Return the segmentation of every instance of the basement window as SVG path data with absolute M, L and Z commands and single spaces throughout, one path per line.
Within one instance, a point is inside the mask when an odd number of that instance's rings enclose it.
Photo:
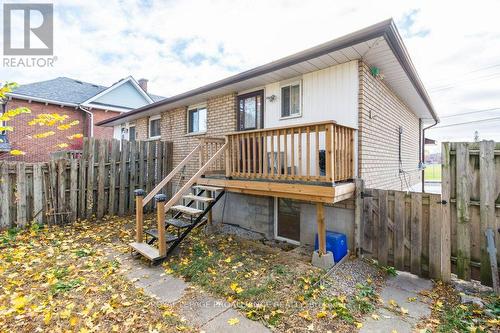
M 301 85 L 299 80 L 290 84 L 281 87 L 281 118 L 297 117 L 301 116 Z
M 188 111 L 188 133 L 205 133 L 207 129 L 207 109 L 205 105 L 201 107 L 191 108 Z
M 152 139 L 160 138 L 161 136 L 160 124 L 161 120 L 161 116 L 155 116 L 149 118 L 149 129 L 148 127 L 149 138 Z

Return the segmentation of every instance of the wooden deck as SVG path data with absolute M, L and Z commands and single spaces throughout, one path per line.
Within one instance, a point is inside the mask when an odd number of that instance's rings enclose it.
M 280 182 L 263 180 L 251 180 L 247 179 L 243 180 L 235 179 L 213 178 L 207 177 L 198 179 L 198 184 L 212 186 L 224 187 L 226 191 L 245 194 L 263 196 L 272 196 L 291 199 L 306 201 L 325 203 L 336 203 L 353 197 L 355 190 L 355 184 L 352 182 L 338 183 L 334 185 L 330 184 L 326 185 L 321 184 Z

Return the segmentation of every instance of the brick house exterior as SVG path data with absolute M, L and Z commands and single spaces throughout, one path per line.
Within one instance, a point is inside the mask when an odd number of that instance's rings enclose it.
M 358 156 L 359 176 L 365 180 L 365 185 L 370 188 L 403 190 L 407 188 L 405 181 L 411 186 L 421 182 L 421 171 L 417 168 L 420 159 L 419 152 L 419 136 L 421 135 L 419 127 L 419 120 L 416 116 L 384 82 L 370 74 L 370 68 L 364 63 L 359 61 L 359 127 Z M 401 141 L 401 153 L 402 163 L 401 168 L 408 173 L 400 174 L 399 157 L 399 131 L 402 127 Z
M 6 152 L 0 152 L 0 160 L 32 162 L 38 162 L 47 161 L 51 153 L 61 150 L 76 149 L 81 149 L 82 139 L 77 139 L 69 140 L 67 137 L 73 134 L 82 134 L 88 137 L 89 122 L 88 115 L 79 109 L 72 107 L 62 107 L 58 105 L 33 102 L 17 99 L 12 99 L 7 102 L 6 107 L 6 111 L 20 107 L 26 107 L 32 111 L 28 114 L 20 114 L 8 122 L 8 125 L 13 127 L 14 131 L 7 133 L 11 148 L 25 152 L 27 154 L 14 156 Z M 80 123 L 66 130 L 59 130 L 55 126 L 51 127 L 35 125 L 33 126 L 28 125 L 29 122 L 41 114 L 56 114 L 69 116 L 67 122 L 78 120 Z M 118 112 L 107 111 L 95 109 L 92 112 L 94 116 L 94 122 L 103 120 L 118 115 Z M 94 125 L 94 137 L 99 138 L 112 138 L 113 132 L 113 128 L 99 127 Z M 48 131 L 55 131 L 54 135 L 43 138 L 35 138 L 32 136 Z M 66 148 L 61 148 L 56 145 L 66 142 L 69 146 Z
M 417 117 L 394 93 L 383 81 L 372 76 L 367 65 L 359 61 L 359 108 L 358 117 L 359 121 L 358 160 L 359 176 L 364 179 L 367 187 L 385 189 L 406 189 L 404 175 L 411 186 L 421 182 L 421 172 L 417 167 L 419 163 L 419 121 Z M 187 134 L 187 106 L 165 111 L 161 115 L 161 140 L 172 141 L 174 146 L 173 164 L 177 165 L 198 143 L 198 138 L 202 136 L 215 137 L 221 137 L 236 130 L 237 94 L 233 93 L 212 98 L 207 101 L 207 132 L 202 134 Z M 137 140 L 148 140 L 148 130 L 149 116 L 135 120 Z M 400 125 L 403 129 L 402 138 L 402 169 L 408 173 L 400 176 L 399 172 L 398 151 L 399 129 Z M 193 175 L 198 167 L 193 163 L 187 166 L 187 175 Z
M 48 161 L 51 153 L 61 150 L 81 150 L 82 139 L 68 139 L 68 135 L 81 134 L 87 137 L 92 136 L 98 139 L 110 139 L 117 134 L 113 128 L 97 126 L 95 124 L 129 111 L 135 107 L 143 106 L 162 99 L 164 97 L 147 94 L 147 80 L 142 79 L 137 82 L 131 77 L 125 78 L 108 87 L 102 86 L 65 77 L 59 77 L 51 80 L 36 82 L 17 87 L 11 92 L 6 95 L 10 98 L 1 105 L 4 111 L 26 106 L 32 113 L 19 115 L 4 123 L 15 129 L 6 133 L 8 146 L 0 151 L 0 160 L 35 162 Z M 55 114 L 68 116 L 64 124 L 78 120 L 78 124 L 68 129 L 60 130 L 55 126 L 29 126 L 29 122 L 42 114 Z M 34 138 L 34 135 L 44 133 L 52 130 L 56 134 L 41 138 Z M 9 152 L 13 150 L 19 150 L 25 153 L 24 155 L 13 155 Z M 67 143 L 68 147 L 61 148 L 56 145 Z

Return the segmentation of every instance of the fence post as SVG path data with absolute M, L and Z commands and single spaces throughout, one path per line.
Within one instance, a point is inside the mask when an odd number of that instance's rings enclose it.
M 143 200 L 145 193 L 145 191 L 141 189 L 138 189 L 134 191 L 134 192 L 136 199 L 136 242 L 141 243 L 143 242 Z
M 470 165 L 469 148 L 467 143 L 457 143 L 456 150 L 456 195 L 457 217 L 457 276 L 461 279 L 467 280 L 469 281 L 471 277 L 470 261 L 471 251 L 471 244 L 470 215 L 470 211 L 469 207 L 470 203 L 470 190 L 471 186 L 469 178 L 470 174 Z
M 480 246 L 481 255 L 480 280 L 483 285 L 492 285 L 493 281 L 489 255 L 487 249 L 486 239 L 484 236 L 488 228 L 495 230 L 496 219 L 495 212 L 495 201 L 496 197 L 495 184 L 495 166 L 494 155 L 495 141 L 482 141 L 480 144 L 480 206 L 480 233 L 481 237 Z
M 354 248 L 355 254 L 359 257 L 361 257 L 361 225 L 363 222 L 363 200 L 362 196 L 364 187 L 364 181 L 360 178 L 356 178 L 355 183 L 356 188 L 355 191 L 355 210 L 354 215 L 355 213 L 354 237 Z
M 160 257 L 166 256 L 167 251 L 166 247 L 165 228 L 165 207 L 164 203 L 167 199 L 167 197 L 164 193 L 155 195 L 155 200 L 157 203 L 157 219 L 158 239 L 159 253 Z
M 10 193 L 9 189 L 11 188 L 9 185 L 8 164 L 5 162 L 0 162 L 0 197 L 3 200 L 0 200 L 0 228 L 6 228 L 11 227 L 10 218 Z
M 441 152 L 442 160 L 442 192 L 441 197 L 442 203 L 442 246 L 441 250 L 442 254 L 442 260 L 441 264 L 442 268 L 442 277 L 443 281 L 448 282 L 451 280 L 451 214 L 450 210 L 451 206 L 450 200 L 451 192 L 451 181 L 450 158 L 450 143 L 443 143 Z

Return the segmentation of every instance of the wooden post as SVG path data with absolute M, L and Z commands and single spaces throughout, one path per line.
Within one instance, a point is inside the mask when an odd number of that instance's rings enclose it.
M 212 214 L 212 209 L 210 209 L 207 213 L 207 223 L 210 227 L 212 224 L 212 219 L 213 221 Z M 209 198 L 213 197 L 212 196 L 210 191 L 205 190 L 205 196 Z M 207 205 L 211 204 L 208 202 L 207 203 L 203 203 L 203 205 L 207 206 Z M 205 206 L 204 208 L 206 208 Z
M 33 165 L 33 210 L 34 222 L 40 224 L 43 222 L 44 215 L 43 208 L 43 178 L 42 163 L 37 163 Z M 4 197 L 0 195 L 0 198 L 7 198 L 7 196 Z
M 143 242 L 143 204 L 142 204 L 145 193 L 145 191 L 141 189 L 138 189 L 134 191 L 134 192 L 136 199 L 136 242 L 141 243 Z
M 230 143 L 229 145 L 229 136 L 226 135 L 225 138 L 226 145 L 227 147 L 225 153 L 224 160 L 225 158 L 225 177 L 228 178 L 230 177 L 231 173 L 231 148 L 232 148 Z
M 26 179 L 25 162 L 18 162 L 16 170 L 17 174 L 17 189 L 16 187 L 17 193 L 17 227 L 25 227 L 27 222 L 27 214 L 26 209 L 27 209 L 26 186 Z
M 481 236 L 485 235 L 488 228 L 495 230 L 496 221 L 495 210 L 496 191 L 495 190 L 495 164 L 494 155 L 495 141 L 482 141 L 480 144 L 480 224 Z M 492 285 L 492 273 L 490 265 L 490 257 L 487 250 L 486 237 L 481 237 L 480 245 L 481 257 L 480 277 L 482 285 Z
M 450 143 L 443 143 L 441 152 L 442 160 L 442 190 L 441 199 L 443 203 L 442 206 L 442 243 L 441 247 L 442 257 L 441 267 L 442 271 L 442 280 L 449 283 L 451 279 L 451 207 L 450 199 L 451 193 L 451 180 L 450 157 Z
M 363 179 L 357 178 L 355 181 L 356 190 L 355 191 L 355 210 L 354 215 L 355 213 L 354 237 L 354 250 L 357 256 L 361 258 L 361 224 L 363 223 L 362 218 L 363 218 L 362 214 L 363 210 L 363 200 L 362 196 L 364 185 Z
M 471 275 L 470 263 L 471 249 L 471 240 L 470 211 L 469 207 L 470 203 L 470 183 L 469 179 L 470 171 L 469 172 L 470 167 L 469 148 L 467 143 L 457 143 L 456 150 L 456 182 L 457 180 L 456 189 L 457 226 L 457 234 L 456 238 L 457 242 L 457 276 L 461 279 L 470 281 Z
M 8 172 L 8 164 L 5 162 L 0 162 L 0 222 L 0 228 L 2 229 L 11 227 L 10 218 L 10 188 Z
M 323 203 L 316 203 L 317 222 L 318 232 L 318 243 L 319 245 L 318 252 L 320 256 L 326 254 L 326 227 L 324 217 L 324 208 Z
M 377 235 L 377 243 L 372 241 L 373 245 L 378 247 L 377 252 L 377 258 L 380 265 L 387 266 L 388 262 L 389 245 L 388 226 L 388 190 L 378 190 L 378 204 L 379 208 L 378 231 L 374 225 L 374 230 Z M 398 194 L 403 192 L 395 192 L 395 207 L 397 207 Z M 396 249 L 393 250 L 395 259 L 394 258 L 395 263 L 397 262 L 396 258 L 398 257 Z M 397 235 L 394 238 L 396 239 L 395 243 L 397 243 L 397 237 L 401 237 Z
M 154 196 L 157 203 L 157 218 L 158 238 L 159 254 L 161 257 L 165 257 L 167 252 L 166 244 L 165 225 L 165 205 L 162 203 L 167 200 L 167 196 L 164 194 L 158 194 Z

